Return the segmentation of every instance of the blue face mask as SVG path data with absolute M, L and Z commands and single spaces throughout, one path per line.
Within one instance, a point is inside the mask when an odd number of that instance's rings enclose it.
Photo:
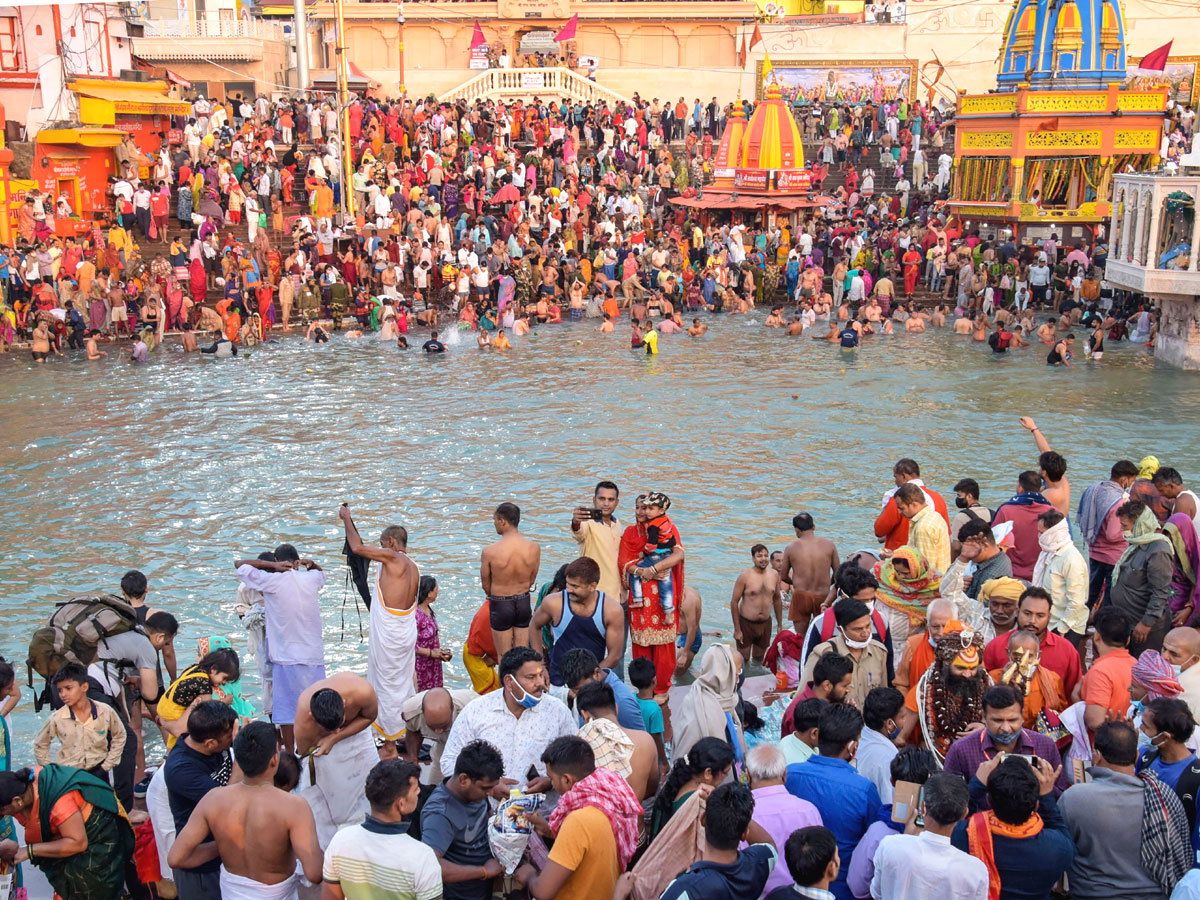
M 1127 712 L 1127 717 L 1133 718 L 1139 715 L 1144 711 L 1145 705 L 1144 700 L 1137 700 L 1132 702 Z
M 1003 733 L 992 732 L 989 728 L 988 733 L 994 744 L 1001 746 L 1008 746 L 1014 744 L 1020 736 L 1021 731 L 1009 733 Z
M 527 709 L 531 709 L 536 706 L 540 701 L 541 697 L 533 695 L 527 692 L 513 679 L 513 683 L 522 690 L 523 697 L 519 698 L 514 694 L 512 695 L 514 700 L 522 707 Z
M 1137 733 L 1138 739 L 1138 753 L 1139 757 L 1154 747 L 1152 738 L 1139 728 Z

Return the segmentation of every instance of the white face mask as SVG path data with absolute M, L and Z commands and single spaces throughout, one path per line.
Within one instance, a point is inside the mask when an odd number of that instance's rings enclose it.
M 851 639 L 847 634 L 844 629 L 839 626 L 839 630 L 847 646 L 852 649 L 864 649 L 868 647 L 870 643 L 870 638 L 864 641 L 859 641 Z

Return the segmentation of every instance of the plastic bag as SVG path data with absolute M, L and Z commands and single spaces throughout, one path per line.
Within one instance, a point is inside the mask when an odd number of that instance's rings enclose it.
M 506 875 L 512 875 L 520 863 L 527 847 L 532 830 L 527 814 L 537 810 L 544 798 L 544 794 L 515 795 L 501 802 L 496 812 L 489 821 L 488 830 L 489 846 L 494 856 L 504 867 Z

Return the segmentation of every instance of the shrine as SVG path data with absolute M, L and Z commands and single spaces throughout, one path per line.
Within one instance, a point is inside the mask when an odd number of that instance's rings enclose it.
M 1125 29 L 1120 0 L 1015 0 L 1003 32 L 996 91 L 985 94 L 958 94 L 954 172 L 949 207 L 965 233 L 978 229 L 985 238 L 1010 229 L 1017 240 L 1041 240 L 1055 233 L 1067 243 L 1094 238 L 1096 227 L 1110 218 L 1113 174 L 1148 171 L 1158 166 L 1163 118 L 1168 98 L 1166 89 L 1124 89 L 1126 77 Z

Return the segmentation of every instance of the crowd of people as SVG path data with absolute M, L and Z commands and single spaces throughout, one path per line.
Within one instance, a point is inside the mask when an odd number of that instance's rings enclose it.
M 686 573 L 687 501 L 652 490 L 636 495 L 626 520 L 619 485 L 605 480 L 562 523 L 575 551 L 543 547 L 522 533 L 520 507 L 501 502 L 491 517 L 497 539 L 480 552 L 480 601 L 465 637 L 439 629 L 437 575 L 408 554 L 408 527 L 390 523 L 365 542 L 348 505 L 341 506 L 345 563 L 370 612 L 366 675 L 327 671 L 320 604 L 326 569 L 288 543 L 233 564 L 244 637 L 200 636 L 196 654 L 184 653 L 178 617 L 147 603 L 151 585 L 139 570 L 125 573 L 118 592 L 78 597 L 59 607 L 30 643 L 31 668 L 48 677 L 35 702 L 52 706 L 26 760 L 8 744 L 0 780 L 1 860 L 40 869 L 63 900 L 117 897 L 294 898 L 320 884 L 326 898 L 484 898 L 516 891 L 535 898 L 929 898 L 1175 898 L 1200 897 L 1196 716 L 1200 710 L 1200 499 L 1177 470 L 1152 457 L 1116 461 L 1102 481 L 1072 486 L 1066 458 L 1028 417 L 1032 464 L 995 509 L 983 505 L 978 471 L 956 481 L 951 507 L 911 459 L 900 459 L 869 523 L 879 547 L 845 554 L 807 512 L 792 518 L 793 539 L 777 549 L 756 542 L 730 590 L 731 643 L 703 640 L 703 600 Z M 458 645 L 470 687 L 447 687 L 442 670 Z M 6 712 L 22 700 L 11 665 L 0 665 Z M 257 691 L 243 679 L 247 652 L 258 667 Z M 160 737 L 167 751 L 161 765 L 146 765 Z M 517 848 L 497 833 L 526 829 Z
M 196 98 L 178 138 L 147 154 L 130 137 L 117 149 L 118 167 L 108 186 L 111 225 L 60 238 L 54 220 L 74 215 L 66 194 L 56 199 L 33 191 L 17 213 L 17 246 L 0 249 L 0 351 L 26 339 L 37 363 L 75 348 L 98 360 L 105 338 L 131 337 L 130 358 L 145 362 L 168 331 L 179 330 L 182 349 L 227 356 L 300 323 L 311 340 L 324 342 L 349 319 L 355 337 L 368 329 L 407 348 L 409 328 L 474 329 L 481 346 L 501 348 L 533 326 L 571 319 L 602 318 L 608 331 L 623 314 L 637 320 L 632 344 L 657 352 L 657 334 L 686 329 L 683 317 L 708 312 L 747 313 L 755 307 L 794 306 L 789 335 L 830 320 L 829 342 L 853 346 L 864 333 L 943 322 L 950 306 L 984 338 L 995 328 L 1004 347 L 1030 337 L 1035 310 L 1056 313 L 1055 328 L 1037 333 L 1067 363 L 1066 331 L 1082 319 L 1103 331 L 1088 342 L 1123 339 L 1153 341 L 1156 312 L 1104 284 L 1105 243 L 1065 247 L 1055 235 L 1038 245 L 967 230 L 944 206 L 952 171 L 953 126 L 936 106 L 895 98 L 797 107 L 802 130 L 817 148 L 809 167 L 818 188 L 836 170 L 835 204 L 816 213 L 731 224 L 704 221 L 672 200 L 712 181 L 716 143 L 733 106 L 635 97 L 631 104 L 589 106 L 564 100 L 524 103 L 357 100 L 349 106 L 348 149 L 342 145 L 334 105 L 314 99 Z M 944 308 L 917 310 L 917 292 L 925 306 L 941 297 Z

